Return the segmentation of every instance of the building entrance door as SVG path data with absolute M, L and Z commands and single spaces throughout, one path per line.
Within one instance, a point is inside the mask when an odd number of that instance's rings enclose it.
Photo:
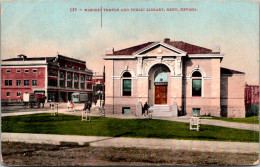
M 167 104 L 167 86 L 163 86 L 159 85 L 161 86 L 155 86 L 155 104 Z

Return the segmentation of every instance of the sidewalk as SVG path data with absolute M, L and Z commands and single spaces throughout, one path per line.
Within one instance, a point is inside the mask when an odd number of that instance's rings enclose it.
M 201 124 L 212 125 L 224 127 L 239 129 L 246 130 L 259 131 L 259 125 L 257 124 L 253 124 L 239 123 L 223 121 L 219 120 L 205 119 L 201 119 Z M 66 103 L 61 103 L 60 105 L 59 103 L 59 108 L 58 112 L 61 113 L 81 116 L 82 112 L 81 112 L 84 106 L 84 104 L 75 104 L 75 112 L 69 111 L 67 108 L 67 107 Z M 2 113 L 1 115 L 2 117 L 7 116 L 25 115 L 28 114 L 48 113 L 52 112 L 50 111 L 52 110 L 49 110 L 45 111 L 36 111 L 24 112 L 6 113 Z M 152 119 L 158 119 L 172 121 L 182 122 L 189 123 L 190 120 L 189 117 L 185 116 L 181 117 L 177 117 L 165 118 L 156 117 Z M 136 117 L 133 115 L 112 115 L 106 114 L 106 117 L 118 118 L 123 119 L 144 119 L 144 117 L 139 117 L 141 118 Z M 90 116 L 100 116 L 99 112 L 97 109 L 97 107 L 92 107 L 91 111 Z
M 259 143 L 226 142 L 210 141 L 188 140 L 164 139 L 135 138 L 117 137 L 108 137 L 86 136 L 64 135 L 37 134 L 19 133 L 2 133 L 2 141 L 25 142 L 29 143 L 52 144 L 60 145 L 64 144 L 85 145 L 89 146 L 112 147 L 135 147 L 139 148 L 160 149 L 183 150 L 210 152 L 221 152 L 244 153 L 259 153 Z

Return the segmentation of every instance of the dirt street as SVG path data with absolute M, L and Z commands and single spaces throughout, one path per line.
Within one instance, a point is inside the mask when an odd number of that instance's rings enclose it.
M 12 142 L 2 142 L 2 160 L 4 165 L 22 165 L 45 166 L 71 166 L 78 165 L 82 166 L 91 165 L 97 165 L 101 166 L 108 165 L 133 165 L 131 166 L 140 165 L 144 166 L 147 165 L 199 165 L 203 166 L 208 165 L 220 166 L 235 165 L 252 165 L 258 158 L 257 154 L 224 153 L 216 153 L 192 151 L 177 151 L 157 149 L 124 148 L 102 147 L 78 146 L 59 146 L 53 145 L 31 144 Z

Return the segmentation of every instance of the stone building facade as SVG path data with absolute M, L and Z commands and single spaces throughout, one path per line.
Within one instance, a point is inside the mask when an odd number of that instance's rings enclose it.
M 220 53 L 220 49 L 217 45 L 212 49 L 208 49 L 190 44 L 180 41 L 172 41 L 167 38 L 162 41 L 149 42 L 139 45 L 116 51 L 112 48 L 106 49 L 106 55 L 104 56 L 106 69 L 105 74 L 105 108 L 107 113 L 114 114 L 129 114 L 139 116 L 143 113 L 137 108 L 139 101 L 143 106 L 146 101 L 151 106 L 149 110 L 153 110 L 153 116 L 159 116 L 168 117 L 184 115 L 203 115 L 235 117 L 245 117 L 244 96 L 245 73 L 223 68 L 221 68 L 221 64 L 224 54 Z

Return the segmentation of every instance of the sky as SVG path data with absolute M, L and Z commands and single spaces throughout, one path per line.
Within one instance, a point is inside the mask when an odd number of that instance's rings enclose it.
M 204 1 L 160 1 L 156 0 L 144 1 L 81 1 L 74 0 L 68 1 L 3 1 L 1 7 L 1 59 L 12 58 L 20 54 L 24 54 L 30 57 L 52 57 L 57 55 L 57 53 L 86 61 L 87 67 L 93 71 L 101 74 L 104 65 L 104 61 L 101 56 L 105 54 L 105 49 L 113 47 L 118 50 L 144 43 L 151 41 L 159 41 L 165 38 L 169 38 L 176 41 L 182 41 L 211 49 L 215 45 L 219 45 L 221 50 L 225 55 L 220 66 L 247 73 L 246 74 L 246 82 L 249 84 L 259 84 L 259 4 L 255 1 L 216 1 L 212 0 Z M 193 8 L 197 11 L 147 12 L 134 12 L 130 11 L 126 12 L 102 12 L 102 28 L 101 25 L 101 12 L 85 12 L 84 9 L 101 9 L 120 9 L 143 8 L 162 8 L 166 10 L 169 8 Z M 77 12 L 71 12 L 72 8 L 77 8 Z

